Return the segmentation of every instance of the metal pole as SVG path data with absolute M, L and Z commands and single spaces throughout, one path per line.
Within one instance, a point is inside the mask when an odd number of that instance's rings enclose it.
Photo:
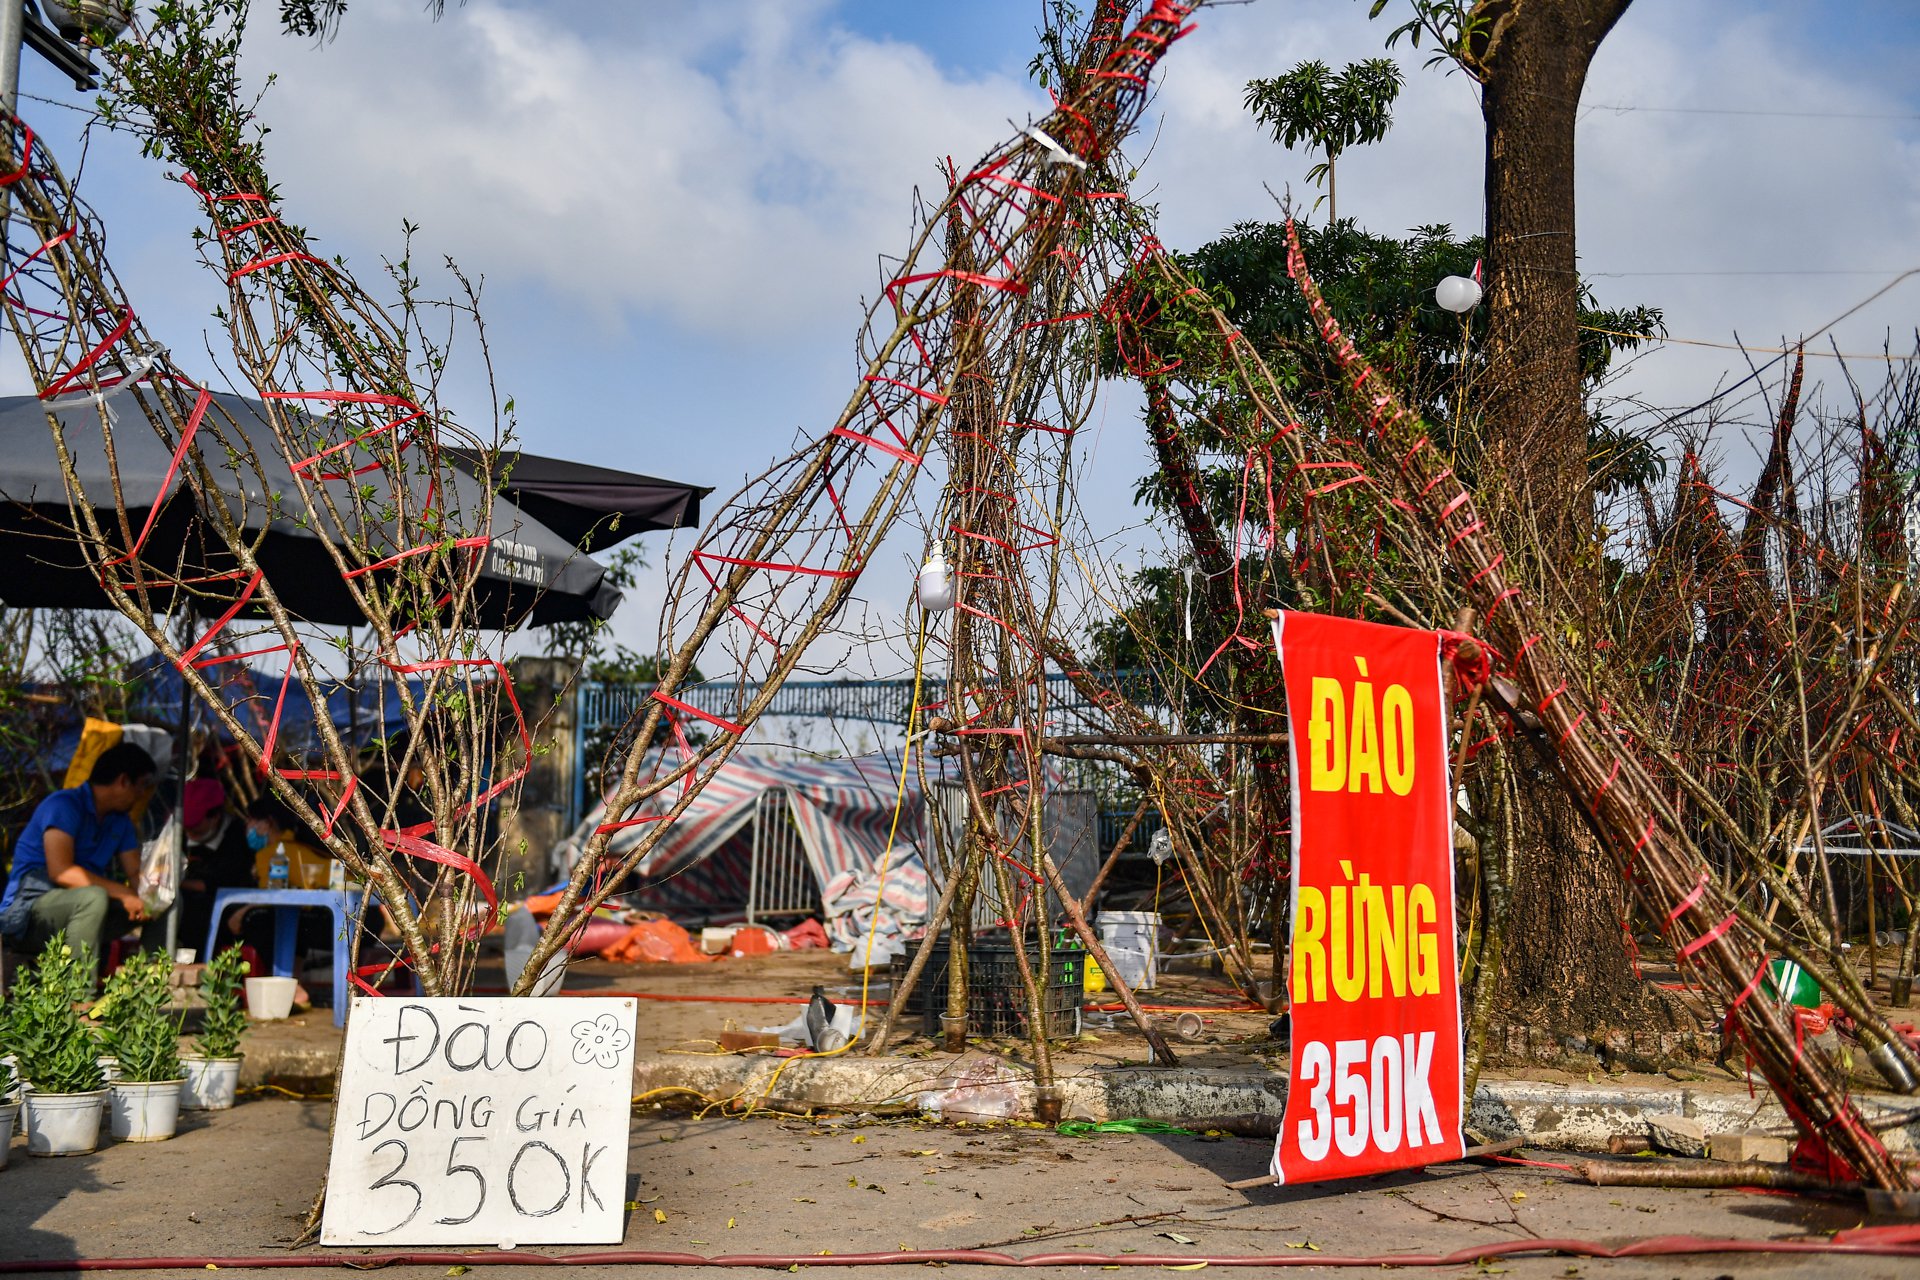
M 25 0 L 0 0 L 0 109 L 11 115 L 17 111 L 17 101 L 21 50 L 24 34 L 24 14 Z
M 177 948 L 186 860 L 186 832 L 184 818 L 185 790 L 192 765 L 191 740 L 191 691 L 184 672 L 180 672 L 179 732 L 175 747 L 176 837 L 171 855 L 176 899 L 165 914 L 164 931 L 166 953 L 171 960 Z
M 24 12 L 26 0 L 0 0 L 0 111 L 6 118 L 6 123 L 0 126 L 0 161 L 10 171 L 16 163 L 12 147 L 14 129 L 11 121 L 17 110 L 20 61 L 24 34 Z M 11 261 L 11 248 L 7 228 L 10 221 L 10 188 L 0 188 L 0 255 Z
M 576 676 L 574 696 L 575 708 L 573 727 L 574 744 L 572 766 L 571 809 L 568 816 L 567 829 L 569 836 L 588 814 L 586 787 L 587 760 L 586 756 L 588 711 L 592 709 L 597 715 L 605 695 L 603 686 L 593 686 Z M 587 694 L 594 689 L 598 690 L 597 696 L 590 700 Z

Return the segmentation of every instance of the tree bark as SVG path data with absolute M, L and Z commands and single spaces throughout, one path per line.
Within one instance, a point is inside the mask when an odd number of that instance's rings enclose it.
M 1587 426 L 1580 369 L 1575 234 L 1575 123 L 1590 61 L 1631 0 L 1480 0 L 1474 15 L 1490 20 L 1465 51 L 1470 68 L 1482 77 L 1486 148 L 1488 379 L 1483 410 L 1490 461 L 1506 477 L 1514 496 L 1539 523 L 1540 554 L 1551 555 L 1584 542 L 1591 533 L 1592 508 L 1586 456 Z
M 1550 599 L 1557 582 L 1577 598 L 1567 601 L 1569 617 L 1597 620 L 1598 564 L 1579 345 L 1575 207 L 1575 128 L 1580 97 L 1592 58 L 1631 0 L 1480 0 L 1473 13 L 1483 21 L 1462 56 L 1482 82 L 1486 145 L 1488 359 L 1484 385 L 1482 476 L 1505 500 L 1496 504 L 1507 545 L 1527 551 L 1527 570 Z M 1499 1001 L 1510 1021 L 1581 1033 L 1647 1019 L 1650 993 L 1634 974 L 1623 894 L 1586 825 L 1556 784 L 1543 773 L 1527 770 L 1518 814 L 1516 872 Z

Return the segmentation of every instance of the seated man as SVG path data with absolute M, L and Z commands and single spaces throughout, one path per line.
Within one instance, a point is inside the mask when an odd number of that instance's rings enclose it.
M 39 804 L 15 845 L 11 872 L 0 900 L 0 932 L 13 947 L 36 955 L 55 934 L 64 932 L 68 945 L 87 949 L 97 966 L 103 958 L 105 944 L 148 915 L 142 901 L 130 884 L 138 879 L 141 845 L 129 814 L 153 789 L 157 770 L 154 760 L 139 746 L 122 743 L 101 753 L 86 784 L 52 793 Z M 117 865 L 125 881 L 110 878 Z

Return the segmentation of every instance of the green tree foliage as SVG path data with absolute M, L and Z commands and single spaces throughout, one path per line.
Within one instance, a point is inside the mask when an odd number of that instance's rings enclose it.
M 1403 84 L 1398 65 L 1386 57 L 1350 64 L 1337 74 L 1319 60 L 1307 60 L 1281 76 L 1249 81 L 1243 103 L 1281 146 L 1293 148 L 1304 142 L 1319 150 L 1325 158 L 1308 172 L 1309 181 L 1326 184 L 1330 221 L 1337 217 L 1335 169 L 1339 156 L 1350 147 L 1379 142 L 1391 127 L 1392 107 Z
M 1349 224 L 1298 228 L 1308 263 L 1342 326 L 1381 368 L 1392 373 L 1410 404 L 1453 437 L 1455 417 L 1484 367 L 1484 327 L 1443 310 L 1434 302 L 1434 286 L 1446 275 L 1472 275 L 1485 250 L 1480 236 L 1456 238 L 1446 223 L 1417 228 L 1406 238 L 1374 235 Z M 1303 297 L 1286 275 L 1286 237 L 1283 223 L 1245 223 L 1182 260 L 1195 275 L 1229 298 L 1228 314 L 1259 347 L 1290 389 L 1323 384 L 1336 368 L 1312 324 Z M 1601 308 L 1583 282 L 1580 357 L 1583 378 L 1590 390 L 1600 385 L 1619 355 L 1666 331 L 1661 311 L 1651 307 Z M 1645 442 L 1622 437 L 1596 416 L 1590 430 L 1591 459 L 1601 492 L 1620 491 L 1659 474 L 1660 459 Z M 1463 407 L 1472 414 L 1470 393 Z
M 1401 238 L 1361 231 L 1350 221 L 1300 228 L 1304 252 L 1338 319 L 1378 369 L 1388 370 L 1470 474 L 1476 455 L 1473 384 L 1484 371 L 1483 329 L 1436 306 L 1432 288 L 1446 274 L 1470 275 L 1484 250 L 1479 237 L 1456 237 L 1448 225 L 1424 226 Z M 1252 418 L 1219 377 L 1209 336 L 1186 331 L 1169 307 L 1149 323 L 1155 350 L 1176 352 L 1181 365 L 1166 389 L 1176 407 L 1177 446 L 1192 458 L 1191 471 L 1163 464 L 1139 480 L 1135 501 L 1164 516 L 1184 517 L 1195 501 L 1221 547 L 1237 549 L 1240 582 L 1253 610 L 1265 605 L 1317 609 L 1356 604 L 1336 594 L 1372 579 L 1366 565 L 1305 561 L 1292 570 L 1287 561 L 1303 559 L 1284 494 L 1270 511 L 1263 491 L 1248 502 L 1247 453 L 1261 442 L 1247 433 Z M 1180 259 L 1262 354 L 1315 432 L 1334 437 L 1363 430 L 1333 392 L 1335 367 L 1298 291 L 1287 275 L 1284 225 L 1243 222 L 1223 237 Z M 1222 615 L 1205 569 L 1188 562 L 1146 567 L 1133 577 L 1130 607 L 1093 631 L 1094 652 L 1113 667 L 1150 666 L 1172 661 L 1195 671 L 1240 619 Z M 1619 355 L 1665 329 L 1658 309 L 1602 309 L 1584 292 L 1581 368 L 1590 388 L 1600 382 Z M 1591 464 L 1599 487 L 1617 491 L 1653 479 L 1664 465 L 1654 447 L 1595 416 L 1590 421 Z M 1222 686 L 1220 711 L 1235 697 Z
M 331 39 L 337 32 L 348 8 L 348 0 L 280 0 L 280 16 L 282 29 L 288 34 L 323 41 Z M 437 19 L 445 13 L 446 0 L 425 0 L 424 6 Z
M 657 679 L 659 664 L 652 656 L 642 655 L 613 639 L 607 619 L 589 619 L 551 624 L 544 629 L 547 656 L 568 659 L 580 664 L 583 679 L 612 683 Z M 638 582 L 639 573 L 649 565 L 643 549 L 636 543 L 618 549 L 605 559 L 606 582 L 625 593 L 632 590 Z

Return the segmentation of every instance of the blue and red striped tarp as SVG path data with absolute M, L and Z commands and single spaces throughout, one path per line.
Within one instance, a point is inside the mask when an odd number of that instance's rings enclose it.
M 826 761 L 784 759 L 740 753 L 724 764 L 658 842 L 639 869 L 641 886 L 625 900 L 650 909 L 724 918 L 745 908 L 752 847 L 752 824 L 765 792 L 781 790 L 822 896 L 822 916 L 837 949 L 845 950 L 866 933 L 882 859 L 887 856 L 899 787 L 900 754 L 896 752 Z M 924 919 L 929 906 L 925 865 L 926 811 L 916 765 L 909 774 L 887 869 L 881 934 L 904 937 Z M 556 851 L 556 870 L 566 870 L 605 817 L 602 803 Z M 641 823 L 615 832 L 610 845 L 615 855 L 636 847 L 654 828 Z M 958 772 L 949 760 L 928 760 L 925 769 L 930 782 Z M 658 813 L 670 808 L 676 796 L 671 788 L 643 806 Z

